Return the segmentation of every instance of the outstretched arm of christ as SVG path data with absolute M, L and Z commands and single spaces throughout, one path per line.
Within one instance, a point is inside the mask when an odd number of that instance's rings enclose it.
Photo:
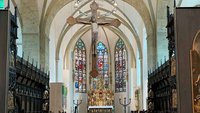
M 67 19 L 67 23 L 70 25 L 78 24 L 82 24 L 91 25 L 92 23 L 96 23 L 98 25 L 106 25 L 111 26 L 118 27 L 122 24 L 121 23 L 118 19 L 102 18 L 97 18 L 94 22 L 90 22 L 92 21 L 92 18 L 91 17 L 87 18 L 75 18 L 71 16 Z
M 107 18 L 101 17 L 103 18 L 97 18 L 97 24 L 100 25 L 106 25 L 111 26 L 118 27 L 122 24 L 121 23 L 118 19 L 113 19 Z
M 74 18 L 73 16 L 69 16 L 71 17 L 68 17 L 67 22 L 69 25 L 80 24 L 86 24 L 91 25 L 90 18 Z

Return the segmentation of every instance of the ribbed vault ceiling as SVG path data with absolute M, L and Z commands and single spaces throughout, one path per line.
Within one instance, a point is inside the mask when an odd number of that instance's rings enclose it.
M 125 36 L 127 35 L 122 33 L 125 28 L 129 30 L 129 32 L 133 35 L 132 37 L 134 41 L 135 41 L 137 45 L 137 49 L 139 50 L 140 56 L 141 58 L 142 54 L 142 50 L 140 38 L 138 34 L 139 28 L 137 27 L 143 23 L 146 28 L 147 32 L 147 34 L 151 35 L 152 33 L 152 25 L 149 12 L 146 6 L 142 0 L 127 0 L 123 1 L 117 1 L 119 5 L 118 6 L 117 13 L 109 17 L 112 18 L 118 18 L 122 23 L 122 24 L 118 29 L 110 27 L 108 28 L 113 30 L 112 31 L 116 33 L 120 31 L 121 35 Z M 61 18 L 67 19 L 67 17 L 72 15 L 76 17 L 80 17 L 79 13 L 73 8 L 74 2 L 67 0 L 55 0 L 57 1 L 52 1 L 49 5 L 44 16 L 43 21 L 43 28 L 41 33 L 43 33 L 42 36 L 49 36 L 50 32 L 50 28 L 52 27 L 52 22 L 54 21 L 58 21 L 56 17 L 60 15 L 58 14 L 63 12 L 61 11 L 66 9 L 71 11 L 71 13 L 67 13 L 69 14 Z M 70 32 L 71 27 L 73 26 L 69 26 L 65 21 L 60 28 L 60 32 L 57 38 L 56 57 L 56 59 L 59 59 L 59 54 L 62 44 L 63 40 L 66 36 L 67 32 Z M 110 1 L 104 1 L 100 0 L 100 2 L 98 0 L 96 1 L 100 3 L 100 6 L 99 12 L 101 13 L 105 13 L 110 11 L 108 7 L 113 7 Z M 91 2 L 92 1 L 87 1 L 81 5 L 79 8 L 84 11 L 90 14 L 90 10 L 89 6 Z M 76 28 L 77 32 L 83 27 L 85 27 L 84 25 L 81 27 Z M 73 25 L 76 26 L 81 26 L 79 25 Z

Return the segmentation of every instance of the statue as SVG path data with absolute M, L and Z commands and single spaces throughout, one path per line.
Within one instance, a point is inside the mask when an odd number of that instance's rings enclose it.
M 197 98 L 194 100 L 195 105 L 194 103 L 194 111 L 198 113 L 200 112 L 200 96 L 199 97 L 195 97 Z
M 8 109 L 10 110 L 14 109 L 14 100 L 13 93 L 14 92 L 10 91 L 8 93 Z
M 196 50 L 192 50 L 190 56 L 191 54 L 191 66 L 192 72 L 193 88 L 193 99 L 194 105 L 193 105 L 195 113 L 199 113 L 200 111 L 200 68 L 199 70 L 200 64 L 199 66 L 200 59 L 199 54 Z

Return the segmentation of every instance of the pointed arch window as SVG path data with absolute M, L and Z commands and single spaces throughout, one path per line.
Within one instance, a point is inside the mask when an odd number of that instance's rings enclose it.
M 76 42 L 76 44 L 74 50 L 74 80 L 75 88 L 75 92 L 84 93 L 86 93 L 86 50 L 84 42 L 80 39 Z
M 100 41 L 97 45 L 97 66 L 99 77 L 103 79 L 104 88 L 109 88 L 109 71 L 108 56 L 108 51 L 104 44 L 101 42 Z
M 119 39 L 116 44 L 115 49 L 115 91 L 118 92 L 126 92 L 126 84 L 128 75 L 127 62 L 127 52 L 126 47 L 122 39 Z

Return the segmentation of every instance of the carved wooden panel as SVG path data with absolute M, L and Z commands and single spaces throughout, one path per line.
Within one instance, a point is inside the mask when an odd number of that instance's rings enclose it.
M 177 91 L 178 90 L 174 89 L 172 91 L 172 108 L 177 108 Z
M 197 46 L 193 45 L 193 50 L 191 50 L 190 54 L 191 62 L 190 60 L 191 64 L 191 71 L 192 85 L 193 93 L 192 92 L 193 96 L 192 94 L 193 106 L 193 112 L 196 113 L 200 113 L 200 54 L 199 54 L 197 49 L 200 49 L 198 48 L 194 48 Z M 198 43 L 193 43 L 196 44 L 200 44 Z
M 177 75 L 176 74 L 176 61 L 174 57 L 171 59 L 171 76 Z

